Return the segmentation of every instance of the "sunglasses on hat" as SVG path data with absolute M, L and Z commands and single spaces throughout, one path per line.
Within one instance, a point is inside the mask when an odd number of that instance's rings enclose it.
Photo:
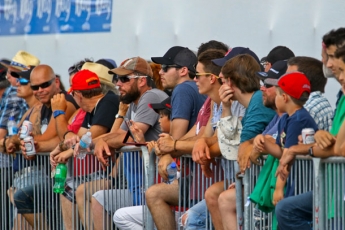
M 30 81 L 24 78 L 17 78 L 16 81 L 18 83 L 21 85 L 28 85 L 29 82 Z

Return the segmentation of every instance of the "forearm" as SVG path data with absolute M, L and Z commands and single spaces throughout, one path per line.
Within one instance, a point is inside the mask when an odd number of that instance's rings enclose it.
M 280 176 L 277 177 L 276 185 L 275 189 L 278 190 L 283 190 L 286 183 L 286 180 L 282 180 Z
M 280 159 L 282 155 L 282 151 L 283 152 L 280 146 L 275 143 L 274 143 L 270 141 L 266 139 L 268 138 L 265 138 L 264 147 L 264 153 L 265 153 L 269 154 L 278 159 Z
M 178 141 L 178 139 L 175 143 L 175 147 L 176 151 L 171 152 L 170 155 L 174 158 L 179 157 L 183 155 L 188 154 L 190 155 L 193 149 L 195 142 L 196 141 Z
M 41 152 L 49 152 L 51 151 L 59 144 L 60 140 L 58 136 L 57 136 L 52 139 L 51 140 L 38 142 L 38 147 L 39 145 L 38 151 Z
M 111 134 L 110 134 L 105 137 L 103 137 L 103 140 L 107 143 L 109 147 L 114 149 L 118 149 L 126 145 L 123 142 L 123 140 L 126 134 L 118 133 L 113 133 Z
M 65 115 L 61 115 L 55 118 L 55 119 L 57 134 L 60 140 L 63 140 L 64 138 L 65 133 L 68 131 L 68 123 L 65 117 Z

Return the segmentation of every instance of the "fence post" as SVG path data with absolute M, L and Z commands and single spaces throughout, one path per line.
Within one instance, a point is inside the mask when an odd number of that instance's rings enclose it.
M 237 228 L 238 230 L 242 230 L 243 228 L 243 199 L 242 190 L 243 192 L 242 184 L 244 175 L 240 174 L 238 174 L 235 178 L 236 199 L 236 204 L 237 222 Z M 234 165 L 235 167 L 235 172 L 240 172 L 238 163 L 236 161 Z
M 326 210 L 324 204 L 325 204 L 324 199 L 324 168 L 322 164 L 322 160 L 319 158 L 313 158 L 314 170 L 314 176 L 313 207 L 313 229 L 316 230 L 320 230 L 325 229 L 324 214 Z
M 144 166 L 144 192 L 146 192 L 149 187 L 154 184 L 155 170 L 156 165 L 155 164 L 156 155 L 155 154 L 154 149 L 152 150 L 150 154 L 149 154 L 147 149 L 146 147 L 142 147 L 142 155 Z M 146 204 L 144 205 L 143 203 L 144 207 L 144 229 L 149 230 L 153 230 L 154 228 L 153 219 L 151 214 Z

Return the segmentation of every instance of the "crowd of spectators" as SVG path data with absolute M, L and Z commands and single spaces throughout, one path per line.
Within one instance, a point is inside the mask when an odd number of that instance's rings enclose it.
M 163 55 L 153 53 L 150 61 L 137 56 L 122 61 L 118 67 L 114 60 L 104 58 L 96 61 L 87 59 L 79 60 L 68 69 L 70 87 L 64 87 L 60 76 L 48 64 L 41 64 L 39 58 L 26 51 L 18 51 L 11 60 L 1 59 L 0 64 L 0 161 L 2 185 L 0 193 L 3 209 L 10 210 L 8 199 L 15 208 L 14 219 L 9 210 L 2 218 L 12 219 L 7 228 L 20 221 L 26 221 L 33 229 L 36 225 L 48 230 L 50 223 L 46 219 L 47 213 L 57 211 L 37 204 L 39 198 L 55 202 L 61 206 L 64 229 L 77 229 L 78 219 L 86 229 L 102 229 L 115 225 L 120 229 L 144 229 L 142 204 L 147 205 L 157 230 L 175 229 L 179 225 L 186 229 L 206 229 L 207 209 L 215 229 L 237 229 L 236 199 L 240 196 L 235 184 L 230 184 L 236 173 L 244 174 L 251 164 L 258 164 L 262 155 L 268 155 L 249 198 L 263 212 L 275 212 L 273 223 L 281 229 L 312 229 L 313 210 L 313 190 L 297 196 L 292 185 L 298 184 L 298 177 L 292 177 L 290 172 L 297 155 L 325 158 L 332 156 L 345 156 L 344 94 L 345 84 L 345 28 L 339 28 L 326 33 L 322 39 L 321 60 L 304 56 L 296 56 L 292 50 L 285 46 L 276 46 L 261 59 L 248 47 L 231 47 L 221 42 L 213 40 L 201 44 L 196 52 L 181 46 L 173 46 Z M 142 157 L 140 152 L 117 152 L 127 144 L 123 141 L 130 131 L 132 135 L 127 142 L 147 143 L 148 150 L 157 156 L 157 170 L 162 180 L 168 181 L 167 167 L 175 161 L 180 169 L 190 167 L 178 159 L 183 155 L 190 155 L 197 166 L 184 171 L 201 170 L 206 177 L 214 177 L 211 165 L 217 164 L 224 175 L 223 181 L 217 181 L 201 191 L 205 198 L 187 210 L 177 223 L 172 208 L 196 189 L 193 185 L 203 182 L 203 178 L 180 173 L 172 183 L 156 182 L 145 193 L 143 202 L 143 190 Z M 27 154 L 23 140 L 17 135 L 9 136 L 8 121 L 14 119 L 20 129 L 24 121 L 31 121 L 33 129 L 30 134 L 34 140 L 37 156 L 44 152 L 50 152 L 50 165 L 45 164 L 34 156 Z M 73 160 L 74 170 L 67 179 L 64 192 L 55 198 L 48 195 L 53 190 L 50 176 L 57 165 Z M 340 88 L 335 111 L 324 95 L 327 78 L 336 78 Z M 80 138 L 87 132 L 91 133 L 92 143 L 88 150 L 93 153 L 81 158 Z M 315 132 L 315 143 L 302 144 L 300 139 L 303 128 L 312 128 Z M 236 167 L 230 169 L 228 161 L 236 161 Z M 221 163 L 215 163 L 214 158 L 221 158 Z M 337 176 L 333 171 L 328 177 Z

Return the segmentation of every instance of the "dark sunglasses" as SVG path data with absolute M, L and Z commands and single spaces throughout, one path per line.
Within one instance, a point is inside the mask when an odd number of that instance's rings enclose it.
M 162 64 L 161 67 L 164 72 L 166 72 L 171 68 L 183 68 L 181 66 L 175 65 L 166 65 Z
M 55 78 L 52 79 L 39 85 L 30 85 L 31 89 L 35 91 L 36 91 L 40 88 L 44 89 L 45 88 L 49 87 L 53 82 L 55 79 Z
M 141 77 L 139 76 L 118 76 L 118 81 L 120 81 L 122 83 L 126 83 L 130 81 L 130 79 L 133 79 Z
M 28 85 L 28 84 L 30 81 L 24 78 L 17 78 L 16 81 L 18 83 L 21 85 Z
M 273 85 L 267 84 L 265 82 L 263 86 L 267 89 L 273 87 Z

